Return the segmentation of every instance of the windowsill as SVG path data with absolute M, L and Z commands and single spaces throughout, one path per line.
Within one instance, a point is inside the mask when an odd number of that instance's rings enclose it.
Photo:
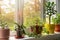
M 13 36 L 12 36 L 8 39 L 13 40 L 59 40 L 60 38 L 60 34 L 56 34 L 52 35 L 49 35 L 43 36 L 39 38 L 27 37 L 28 38 L 17 39 Z
M 11 40 L 26 40 L 35 39 L 32 37 L 25 38 L 17 39 L 13 36 L 12 36 L 8 39 Z

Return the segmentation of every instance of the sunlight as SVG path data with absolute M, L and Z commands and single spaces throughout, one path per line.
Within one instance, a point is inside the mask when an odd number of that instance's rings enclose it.
M 5 0 L 1 1 L 0 5 L 1 3 L 1 8 L 4 9 L 5 12 L 8 13 L 12 10 L 9 9 L 11 9 L 15 10 L 12 8 L 15 4 L 15 0 Z
M 15 0 L 11 0 L 11 4 L 15 4 Z

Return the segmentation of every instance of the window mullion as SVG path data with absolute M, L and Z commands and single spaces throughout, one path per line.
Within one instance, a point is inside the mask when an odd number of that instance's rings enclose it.
M 23 12 L 24 0 L 16 0 L 16 22 L 20 24 L 21 26 L 23 23 Z

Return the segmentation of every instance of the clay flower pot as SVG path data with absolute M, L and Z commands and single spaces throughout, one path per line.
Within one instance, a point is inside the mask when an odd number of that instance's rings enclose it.
M 60 24 L 56 24 L 55 27 L 55 32 L 60 32 Z
M 9 38 L 10 30 L 8 29 L 0 29 L 0 40 L 9 40 Z

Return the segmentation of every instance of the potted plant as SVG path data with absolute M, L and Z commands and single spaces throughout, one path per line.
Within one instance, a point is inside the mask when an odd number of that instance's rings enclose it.
M 42 21 L 38 19 L 36 21 L 35 28 L 36 34 L 41 34 L 42 32 L 43 26 L 44 26 Z
M 60 33 L 60 14 L 58 14 L 60 13 L 56 14 L 56 18 L 54 18 L 55 26 L 55 31 L 56 33 Z
M 8 27 L 7 23 L 4 18 L 6 18 L 4 16 L 0 14 L 0 40 L 9 40 L 9 37 L 10 31 Z
M 38 19 L 35 20 L 35 25 L 29 27 L 31 27 L 31 32 L 32 32 L 29 36 L 35 37 L 38 38 L 42 35 L 43 26 L 44 26 L 42 21 Z
M 51 19 L 52 15 L 55 15 L 57 11 L 54 9 L 54 8 L 56 4 L 53 2 L 48 2 L 50 1 L 46 2 L 45 7 L 45 12 L 48 17 L 49 22 L 46 27 L 46 30 L 47 28 L 49 33 L 54 33 L 54 24 L 51 24 Z
M 16 37 L 17 39 L 22 38 L 24 38 L 25 32 L 24 28 L 25 30 L 25 26 L 23 24 L 21 25 L 17 24 L 19 23 L 14 23 L 16 24 L 15 31 L 16 29 Z

